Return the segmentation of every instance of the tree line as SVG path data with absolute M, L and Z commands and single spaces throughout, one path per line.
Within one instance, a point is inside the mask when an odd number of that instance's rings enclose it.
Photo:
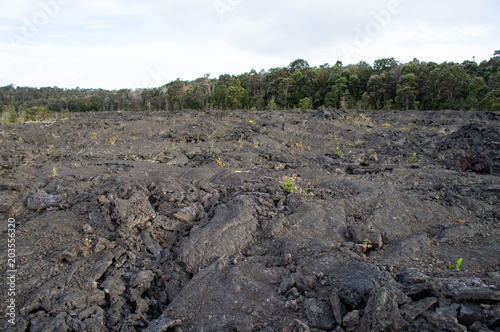
M 328 108 L 378 110 L 387 109 L 414 110 L 473 110 L 500 111 L 500 56 L 494 56 L 490 60 L 479 63 L 468 60 L 461 63 L 447 62 L 439 63 L 415 60 L 404 64 L 391 58 L 377 59 L 373 66 L 363 61 L 345 66 L 339 61 L 334 65 L 325 64 L 318 67 L 311 67 L 304 59 L 297 59 L 286 66 L 258 71 L 254 70 L 238 75 L 224 74 L 212 79 L 209 74 L 191 81 L 177 79 L 158 88 L 109 90 L 99 89 L 66 89 L 54 87 L 37 88 L 8 86 L 0 87 L 0 108 L 12 116 L 38 108 L 56 112 L 72 112 L 134 110 L 163 110 L 167 111 L 189 109 L 254 109 L 261 110 L 301 108 L 314 109 L 322 106 Z

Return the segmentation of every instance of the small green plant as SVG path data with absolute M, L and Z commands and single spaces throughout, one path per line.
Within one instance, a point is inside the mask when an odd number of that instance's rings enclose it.
M 368 248 L 372 248 L 373 246 L 372 242 L 368 239 L 366 239 L 363 241 L 363 245 L 364 245 Z
M 253 143 L 254 147 L 254 148 L 258 148 L 259 147 L 259 143 L 260 142 L 256 141 Z
M 255 121 L 251 120 L 248 122 L 254 125 L 256 124 Z
M 292 151 L 291 153 L 294 154 L 295 150 L 295 149 L 299 149 L 303 151 L 310 148 L 303 145 L 302 141 L 298 142 L 297 142 L 294 140 L 292 140 L 290 144 Z
M 323 152 L 326 152 L 329 145 L 328 142 L 324 141 L 322 143 L 323 148 Z
M 51 176 L 49 177 L 56 177 L 57 175 L 57 170 L 55 166 L 54 166 L 51 171 Z
M 419 163 L 419 160 L 415 151 L 411 156 L 407 157 L 409 163 L 413 164 L 418 163 Z
M 148 130 L 148 136 L 153 136 L 153 134 L 154 134 L 152 129 L 150 127 Z
M 452 269 L 459 270 L 460 267 L 462 262 L 463 258 L 459 258 L 455 266 L 456 267 L 453 267 L 451 262 L 449 262 L 448 267 L 449 270 L 454 270 Z
M 294 177 L 283 176 L 281 180 L 282 189 L 286 192 L 289 193 L 293 193 L 297 191 L 296 184 L 296 178 Z
M 70 118 L 70 114 L 68 109 L 63 109 L 61 113 L 60 114 L 60 118 L 61 120 L 68 119 Z
M 87 251 L 91 249 L 91 243 L 92 241 L 90 239 L 86 238 L 85 240 L 85 244 L 84 249 Z
M 443 156 L 439 156 L 437 159 L 437 162 L 441 163 L 444 162 L 445 158 Z
M 117 137 L 116 136 L 112 136 L 106 143 L 109 145 L 114 145 L 117 139 Z
M 96 142 L 97 145 L 98 136 L 97 133 L 93 133 L 91 138 Z
M 219 166 L 221 167 L 225 167 L 227 165 L 221 160 L 220 156 L 216 161 Z
M 335 147 L 332 152 L 335 154 L 336 154 L 341 157 L 344 157 L 345 156 L 343 152 L 339 147 Z

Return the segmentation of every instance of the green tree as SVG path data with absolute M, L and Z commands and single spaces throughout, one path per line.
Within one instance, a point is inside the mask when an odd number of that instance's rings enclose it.
M 370 97 L 368 93 L 369 92 L 364 92 L 364 94 L 362 96 L 361 101 L 362 109 L 367 110 L 371 109 L 370 108 Z
M 288 92 L 293 82 L 293 79 L 290 77 L 286 77 L 281 79 L 279 85 L 281 93 L 280 95 L 277 95 L 282 97 L 281 100 L 283 100 L 283 104 L 285 109 L 288 109 L 288 98 L 289 94 Z
M 398 65 L 398 62 L 394 59 L 396 58 L 390 57 L 392 58 L 387 58 L 375 60 L 373 68 L 375 72 L 379 73 L 379 74 L 383 72 L 389 71 L 394 67 Z
M 229 86 L 225 99 L 225 104 L 226 108 L 233 109 L 241 109 L 248 105 L 248 94 L 246 90 L 241 86 L 239 79 L 235 79 L 235 80 L 231 86 Z
M 406 110 L 412 109 L 414 108 L 417 95 L 417 78 L 415 74 L 409 73 L 410 74 L 403 75 L 398 82 L 397 87 L 397 92 L 396 101 L 400 106 Z
M 372 108 L 376 109 L 380 109 L 383 98 L 384 93 L 383 90 L 383 81 L 380 75 L 376 74 L 374 74 L 369 78 L 367 86 L 367 92 L 369 93 L 370 99 L 370 104 Z
M 345 107 L 345 96 L 348 91 L 348 78 L 345 76 L 340 76 L 335 79 L 334 83 L 331 88 L 331 91 L 327 94 L 325 102 L 325 107 L 337 108 L 341 107 L 341 101 L 344 100 L 344 109 Z
M 290 63 L 288 67 L 289 70 L 292 74 L 297 71 L 303 71 L 309 68 L 309 63 L 306 61 L 302 59 L 297 59 Z
M 484 110 L 489 111 L 500 111 L 500 87 L 499 87 L 494 90 L 488 93 L 482 101 L 481 106 Z
M 427 84 L 427 90 L 433 92 L 435 96 L 432 107 L 438 109 L 459 109 L 462 104 L 467 86 L 470 80 L 470 76 L 468 75 L 463 67 L 456 63 L 444 62 L 431 72 Z
M 482 77 L 473 77 L 467 87 L 466 92 L 465 108 L 469 110 L 478 110 L 480 106 L 479 107 L 480 100 L 484 99 L 488 89 Z
M 205 92 L 203 85 L 198 82 L 193 82 L 195 83 L 190 84 L 184 95 L 185 105 L 186 108 L 191 109 L 201 110 L 205 108 L 208 101 L 208 96 Z
M 319 67 L 316 71 L 317 76 L 316 83 L 316 88 L 314 92 L 314 107 L 318 107 L 324 105 L 325 105 L 325 101 L 326 95 L 329 91 L 330 87 L 328 84 L 329 77 L 331 68 L 329 64 L 324 64 Z
M 185 103 L 186 91 L 188 90 L 188 86 L 187 82 L 182 80 L 178 78 L 178 79 L 168 84 L 168 91 L 166 96 L 167 102 L 167 108 L 173 110 L 181 110 L 185 109 Z M 133 106 L 134 99 L 130 100 L 132 104 L 132 108 Z
M 312 108 L 312 102 L 310 98 L 306 97 L 302 99 L 301 99 L 298 106 L 301 109 L 307 110 Z

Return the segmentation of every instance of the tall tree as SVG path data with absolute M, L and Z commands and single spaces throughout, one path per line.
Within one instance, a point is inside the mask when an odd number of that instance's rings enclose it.
M 410 73 L 402 76 L 399 80 L 397 86 L 397 93 L 396 100 L 399 105 L 403 108 L 407 110 L 414 108 L 417 95 L 417 78 L 414 73 Z
M 459 109 L 463 101 L 466 88 L 470 80 L 470 76 L 466 72 L 464 68 L 458 64 L 449 62 L 444 62 L 431 72 L 428 83 L 428 88 L 435 91 L 436 100 L 432 108 L 443 109 Z

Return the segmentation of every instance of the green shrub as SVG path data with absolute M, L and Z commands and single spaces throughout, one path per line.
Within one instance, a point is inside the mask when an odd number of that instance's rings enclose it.
M 3 124 L 9 124 L 16 123 L 18 120 L 17 113 L 14 106 L 10 105 L 6 105 L 2 107 L 2 112 L 0 118 L 0 123 Z
M 299 101 L 299 108 L 304 110 L 311 109 L 312 107 L 312 103 L 310 98 L 306 97 Z
M 286 192 L 289 193 L 293 193 L 297 191 L 296 184 L 296 178 L 294 177 L 283 176 L 281 180 L 282 189 Z
M 50 117 L 48 109 L 46 107 L 38 106 L 37 107 L 33 107 L 26 109 L 25 114 L 25 121 L 44 121 L 49 119 Z

